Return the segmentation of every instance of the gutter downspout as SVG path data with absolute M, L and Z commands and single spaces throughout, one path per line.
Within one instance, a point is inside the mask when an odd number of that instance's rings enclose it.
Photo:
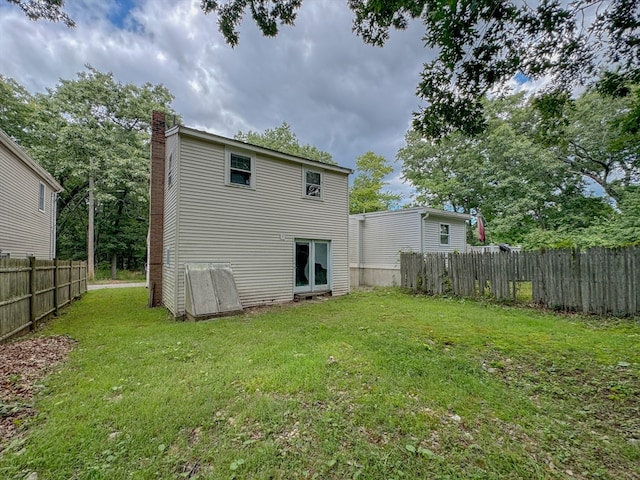
M 58 193 L 62 190 L 52 192 L 51 197 L 51 207 L 50 230 L 50 251 L 49 255 L 50 259 L 56 259 L 57 223 L 57 205 Z
M 358 282 L 358 286 L 363 286 L 364 282 L 364 264 L 365 260 L 364 251 L 364 226 L 365 218 L 363 214 L 363 217 L 358 219 Z
M 425 211 L 424 211 L 419 215 L 420 221 L 420 253 L 425 254 L 424 236 L 425 222 L 428 217 L 429 217 L 429 213 Z

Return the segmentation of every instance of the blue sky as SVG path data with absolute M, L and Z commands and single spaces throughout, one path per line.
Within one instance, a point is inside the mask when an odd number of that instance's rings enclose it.
M 130 27 L 127 23 L 127 19 L 131 19 L 130 15 L 131 11 L 135 6 L 137 2 L 130 0 L 120 0 L 115 2 L 114 6 L 108 14 L 108 18 L 111 23 L 117 28 L 122 29 L 126 29 Z

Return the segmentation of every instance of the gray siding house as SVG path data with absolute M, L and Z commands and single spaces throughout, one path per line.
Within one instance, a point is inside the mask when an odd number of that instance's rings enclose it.
M 21 258 L 32 256 L 42 259 L 51 259 L 55 258 L 56 220 L 56 207 L 57 195 L 62 189 L 58 182 L 4 132 L 0 129 L 0 202 L 0 257 Z
M 292 156 L 184 126 L 176 126 L 163 132 L 155 122 L 152 144 L 152 187 L 150 238 L 150 287 L 157 290 L 150 304 L 164 304 L 177 318 L 185 315 L 185 264 L 220 263 L 230 264 L 242 307 L 291 301 L 297 293 L 302 295 L 323 292 L 338 296 L 349 292 L 348 239 L 348 177 L 350 169 Z M 163 147 L 164 170 L 161 174 L 153 153 Z M 153 188 L 161 188 L 164 201 L 163 209 L 159 210 Z M 162 250 L 158 251 L 158 220 L 162 219 Z M 161 272 L 160 279 L 152 270 L 155 265 Z
M 470 219 L 469 215 L 425 207 L 417 207 L 399 210 L 350 215 L 349 222 L 349 248 L 350 280 L 351 286 L 388 286 L 400 284 L 400 268 L 399 255 L 401 251 L 409 251 L 425 253 L 434 252 L 467 252 L 466 233 L 466 222 Z

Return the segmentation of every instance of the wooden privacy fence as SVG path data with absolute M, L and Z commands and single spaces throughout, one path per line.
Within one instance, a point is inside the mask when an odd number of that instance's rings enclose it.
M 28 328 L 34 329 L 38 322 L 42 321 L 52 314 L 57 314 L 60 309 L 87 291 L 86 262 L 53 260 L 38 260 L 34 258 L 25 259 L 0 259 L 0 342 L 4 341 Z
M 602 314 L 627 315 L 636 316 L 640 314 L 640 249 L 635 247 L 614 249 L 594 248 L 582 252 L 570 249 L 533 252 L 501 253 L 429 254 L 401 253 L 401 286 L 430 294 L 442 294 L 449 293 L 460 296 L 473 297 L 489 294 L 498 299 L 516 299 L 518 288 L 523 282 L 531 282 L 532 302 L 547 308 Z

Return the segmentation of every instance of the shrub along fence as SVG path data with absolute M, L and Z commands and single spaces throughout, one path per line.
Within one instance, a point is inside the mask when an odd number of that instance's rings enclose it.
M 0 259 L 0 343 L 22 332 L 26 329 L 34 329 L 39 322 L 46 320 L 51 314 L 57 314 L 60 309 L 67 305 L 87 291 L 87 269 L 86 262 L 53 260 L 38 260 L 32 257 L 25 259 Z
M 582 252 L 570 249 L 533 252 L 442 254 L 401 253 L 401 286 L 430 294 L 450 294 L 469 297 L 482 296 L 488 294 L 498 299 L 516 299 L 518 286 L 525 282 L 531 282 L 532 302 L 547 308 L 599 314 L 628 315 L 635 316 L 640 315 L 640 249 L 636 247 L 614 249 L 594 248 Z

